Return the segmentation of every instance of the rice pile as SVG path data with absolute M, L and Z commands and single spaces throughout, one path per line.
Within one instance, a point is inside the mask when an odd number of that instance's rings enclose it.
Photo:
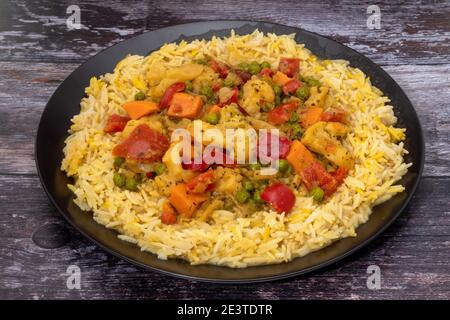
M 92 78 L 86 90 L 87 97 L 81 101 L 81 112 L 74 117 L 64 151 L 65 157 L 62 163 L 62 169 L 75 178 L 75 183 L 69 187 L 75 195 L 75 203 L 83 210 L 93 212 L 94 219 L 99 223 L 120 232 L 119 238 L 137 244 L 143 250 L 157 254 L 162 259 L 179 257 L 193 264 L 212 264 L 236 267 L 284 262 L 322 248 L 341 238 L 355 236 L 355 228 L 369 219 L 372 207 L 387 200 L 405 189 L 400 185 L 395 184 L 407 171 L 410 164 L 404 163 L 403 155 L 407 153 L 402 142 L 406 130 L 393 127 L 397 120 L 387 97 L 382 94 L 359 69 L 352 68 L 343 60 L 319 60 L 302 45 L 295 43 L 293 35 L 264 34 L 256 30 L 251 34 L 239 36 L 233 33 L 227 38 L 167 44 L 147 57 L 133 55 L 127 57 L 118 63 L 114 71 L 99 78 Z M 281 215 L 274 212 L 258 212 L 246 218 L 239 217 L 231 211 L 219 210 L 214 212 L 209 224 L 194 219 L 173 225 L 162 224 L 160 217 L 161 207 L 165 198 L 160 195 L 155 180 L 147 180 L 137 193 L 118 189 L 113 182 L 113 157 L 111 151 L 121 135 L 110 135 L 103 132 L 106 121 L 111 113 L 126 114 L 121 106 L 139 91 L 147 91 L 148 86 L 147 71 L 163 63 L 169 66 L 178 66 L 205 55 L 209 55 L 232 65 L 250 61 L 269 61 L 275 68 L 281 56 L 301 58 L 301 71 L 315 77 L 329 88 L 336 102 L 346 106 L 350 116 L 351 133 L 345 138 L 344 145 L 355 155 L 356 164 L 343 184 L 333 196 L 323 204 L 315 204 L 311 198 L 298 195 L 294 209 L 289 215 Z

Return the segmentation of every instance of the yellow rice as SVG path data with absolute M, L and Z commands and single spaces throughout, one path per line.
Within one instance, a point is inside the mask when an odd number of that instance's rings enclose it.
M 75 178 L 75 183 L 69 186 L 75 196 L 75 203 L 83 210 L 92 212 L 96 222 L 119 231 L 119 238 L 136 244 L 143 250 L 157 254 L 160 259 L 181 258 L 193 264 L 212 264 L 236 267 L 284 262 L 322 248 L 339 239 L 356 235 L 355 228 L 368 220 L 373 206 L 388 200 L 394 195 L 404 190 L 403 186 L 395 184 L 407 171 L 410 164 L 404 163 L 403 155 L 407 153 L 402 142 L 405 135 L 404 129 L 395 128 L 396 118 L 389 100 L 381 91 L 371 85 L 370 79 L 360 70 L 350 67 L 347 61 L 339 60 L 320 60 L 302 45 L 295 42 L 294 35 L 263 34 L 257 30 L 251 34 L 239 36 L 232 32 L 229 37 L 168 44 L 146 57 L 131 55 L 119 62 L 113 72 L 97 78 L 92 78 L 86 90 L 87 97 L 81 101 L 81 112 L 74 117 L 64 151 L 65 157 L 60 168 Z M 161 207 L 165 198 L 160 195 L 155 181 L 149 180 L 136 192 L 125 191 L 116 187 L 113 182 L 113 157 L 111 152 L 120 137 L 103 133 L 107 117 L 112 113 L 125 114 L 121 105 L 137 92 L 148 88 L 147 72 L 153 65 L 163 63 L 169 66 L 176 66 L 209 55 L 232 65 L 255 60 L 270 62 L 275 68 L 281 56 L 300 58 L 302 72 L 315 77 L 329 87 L 335 101 L 348 107 L 352 131 L 345 139 L 344 144 L 355 156 L 356 164 L 343 184 L 333 196 L 323 204 L 313 203 L 312 198 L 298 195 L 294 209 L 289 215 L 281 215 L 271 211 L 255 213 L 246 218 L 238 217 L 235 213 L 223 210 L 215 210 L 209 223 L 193 219 L 173 225 L 162 224 L 160 217 Z

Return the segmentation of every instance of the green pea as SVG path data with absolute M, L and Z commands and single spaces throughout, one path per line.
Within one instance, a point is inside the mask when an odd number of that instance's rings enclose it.
M 116 168 L 120 168 L 123 164 L 125 162 L 125 158 L 121 157 L 115 157 L 114 160 L 114 167 Z
M 279 159 L 277 163 L 278 170 L 282 173 L 286 173 L 289 170 L 290 166 L 289 162 L 287 160 L 283 159 Z
M 296 139 L 300 138 L 303 134 L 303 130 L 299 123 L 294 123 L 296 124 L 292 124 L 291 127 L 290 138 L 292 139 Z
M 224 86 L 229 87 L 233 87 L 234 85 L 234 81 L 232 79 L 226 78 L 223 83 Z
M 236 199 L 239 203 L 243 203 L 247 202 L 250 196 L 250 195 L 247 191 L 243 190 L 239 190 L 236 194 Z
M 156 175 L 160 175 L 164 173 L 166 169 L 165 165 L 162 163 L 157 163 L 154 167 L 154 171 Z
M 264 202 L 261 197 L 261 192 L 259 191 L 255 191 L 257 192 L 254 192 L 252 199 L 255 203 L 260 204 L 264 203 Z
M 273 88 L 273 90 L 276 96 L 281 96 L 282 92 L 282 90 L 281 86 L 277 85 L 274 85 Z
M 128 190 L 133 191 L 137 191 L 138 183 L 136 179 L 134 178 L 127 178 L 125 182 L 125 188 Z
M 314 86 L 318 87 L 322 84 L 321 83 L 320 81 L 313 78 L 305 78 L 304 81 L 305 82 L 309 85 L 307 86 L 314 87 Z
M 266 68 L 270 68 L 271 66 L 269 62 L 265 61 L 261 63 L 260 66 L 262 69 Z
M 260 65 L 256 62 L 252 62 L 249 67 L 248 71 L 252 74 L 254 75 L 258 74 L 261 70 L 261 69 Z
M 113 181 L 115 185 L 121 188 L 125 185 L 126 180 L 125 176 L 121 174 L 116 172 L 113 177 Z
M 297 113 L 298 112 L 292 112 L 289 120 L 289 123 L 296 124 L 294 123 L 298 123 L 299 119 L 299 117 Z
M 214 94 L 213 89 L 209 86 L 203 86 L 201 89 L 200 94 L 205 95 L 209 100 Z
M 296 96 L 300 99 L 304 101 L 308 99 L 310 95 L 310 90 L 308 86 L 302 86 L 296 90 Z
M 249 64 L 244 62 L 239 64 L 238 63 L 238 67 L 240 70 L 247 71 L 249 70 Z
M 146 99 L 146 94 L 142 92 L 139 92 L 135 94 L 135 100 L 141 101 L 142 100 Z
M 246 180 L 243 182 L 243 186 L 246 191 L 250 191 L 254 190 L 254 185 L 250 180 Z
M 249 168 L 254 171 L 256 171 L 261 169 L 261 164 L 259 163 L 251 163 L 253 164 L 249 164 Z
M 220 120 L 220 113 L 218 112 L 211 112 L 213 113 L 209 113 L 206 118 L 206 122 L 207 122 L 214 125 L 218 124 Z
M 319 187 L 315 187 L 311 190 L 310 194 L 313 198 L 315 201 L 320 202 L 323 200 L 324 195 L 324 191 Z
M 189 80 L 185 82 L 185 87 L 186 91 L 192 91 L 193 89 L 193 85 L 191 81 Z

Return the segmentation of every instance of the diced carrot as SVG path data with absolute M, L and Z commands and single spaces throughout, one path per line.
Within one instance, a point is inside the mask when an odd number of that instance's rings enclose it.
M 283 86 L 287 83 L 293 79 L 289 77 L 285 74 L 279 71 L 277 71 L 273 77 L 274 78 L 272 78 L 275 83 L 281 86 Z
M 312 107 L 305 109 L 302 113 L 300 123 L 303 128 L 306 128 L 320 121 L 321 121 L 321 117 L 323 112 L 323 109 L 319 107 Z
M 219 112 L 221 111 L 221 107 L 219 105 L 215 104 L 210 107 L 209 108 L 207 113 L 209 114 L 210 113 L 214 113 Z
M 191 218 L 193 215 L 196 209 L 200 204 L 208 199 L 208 196 L 203 194 L 188 193 L 185 183 L 181 183 L 171 188 L 170 194 L 170 202 L 178 212 L 182 215 L 187 218 Z
M 155 103 L 151 101 L 131 101 L 124 104 L 123 107 L 127 112 L 130 117 L 130 118 L 135 120 L 150 114 L 158 111 L 159 109 L 158 104 Z
M 188 118 L 192 119 L 196 117 L 200 110 L 203 104 L 202 100 L 199 96 L 195 96 L 185 93 L 174 93 L 172 100 L 167 113 L 170 116 L 180 118 Z
M 174 209 L 170 203 L 170 202 L 166 200 L 163 204 L 162 208 L 162 212 L 161 219 L 164 224 L 172 224 L 176 223 L 177 219 L 177 215 Z
M 301 174 L 303 170 L 311 166 L 316 160 L 313 154 L 298 140 L 294 140 L 291 145 L 289 152 L 286 158 L 287 160 L 293 167 L 297 173 Z

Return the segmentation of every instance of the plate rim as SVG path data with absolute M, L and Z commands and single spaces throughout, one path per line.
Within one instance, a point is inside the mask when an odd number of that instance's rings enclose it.
M 209 283 L 232 284 L 260 283 L 280 280 L 294 277 L 314 272 L 334 264 L 347 258 L 368 245 L 377 238 L 396 221 L 408 205 L 415 194 L 423 176 L 425 161 L 425 140 L 423 128 L 420 118 L 414 106 L 402 88 L 380 65 L 356 50 L 330 37 L 295 26 L 286 25 L 273 22 L 260 20 L 230 19 L 222 19 L 220 20 L 201 20 L 167 26 L 153 30 L 149 30 L 118 42 L 101 50 L 84 61 L 73 70 L 56 88 L 48 100 L 41 114 L 34 141 L 34 156 L 35 164 L 40 183 L 51 203 L 70 225 L 87 239 L 97 246 L 114 256 L 146 270 L 154 271 L 158 273 L 181 279 Z M 255 278 L 235 279 L 226 279 L 212 278 L 183 274 L 158 268 L 130 258 L 102 243 L 94 237 L 90 235 L 79 226 L 72 221 L 62 208 L 58 205 L 44 182 L 41 170 L 38 161 L 39 154 L 38 147 L 38 140 L 40 135 L 42 124 L 42 119 L 52 99 L 55 94 L 70 76 L 81 68 L 91 60 L 113 47 L 123 44 L 123 43 L 148 33 L 159 32 L 175 27 L 189 26 L 201 24 L 201 23 L 210 24 L 230 23 L 259 24 L 292 28 L 339 44 L 350 50 L 355 54 L 369 60 L 379 68 L 383 76 L 393 81 L 403 93 L 408 102 L 412 107 L 418 125 L 417 129 L 420 135 L 420 160 L 417 175 L 409 193 L 396 213 L 388 220 L 373 234 L 361 242 L 345 252 L 333 258 L 307 268 L 275 275 Z M 289 261 L 279 263 L 285 264 L 302 257 L 297 257 Z M 318 252 L 326 247 L 313 251 Z M 208 33 L 211 29 L 204 31 Z M 155 254 L 148 251 L 148 254 Z M 337 239 L 334 243 L 342 239 Z M 243 269 L 252 268 L 250 266 Z M 370 215 L 369 218 L 365 223 L 370 220 Z M 104 225 L 99 226 L 106 228 Z M 230 268 L 225 266 L 219 267 Z

